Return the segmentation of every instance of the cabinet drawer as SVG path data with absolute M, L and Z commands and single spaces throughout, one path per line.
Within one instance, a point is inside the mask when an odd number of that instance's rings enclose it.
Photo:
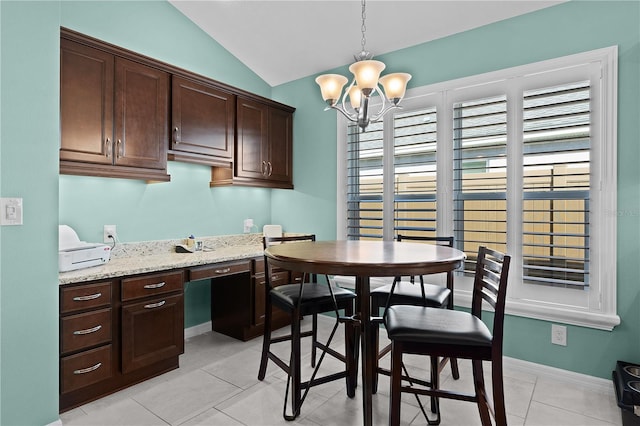
M 90 284 L 77 286 L 65 287 L 61 287 L 61 314 L 105 306 L 109 306 L 111 302 L 111 282 L 101 282 L 103 283 Z
M 189 280 L 191 281 L 214 278 L 230 275 L 241 273 L 251 273 L 251 264 L 249 260 L 246 261 L 229 263 L 216 264 L 190 268 L 189 273 Z
M 108 379 L 112 376 L 112 345 L 106 345 L 106 346 L 83 352 L 79 354 L 68 356 L 61 359 L 61 393 L 65 393 Z
M 130 300 L 167 293 L 178 291 L 182 291 L 183 287 L 183 274 L 181 270 L 175 272 L 147 275 L 131 278 L 122 279 L 122 301 Z
M 86 313 L 67 316 L 61 319 L 61 352 L 66 353 L 103 343 L 107 343 L 111 341 L 111 308 Z

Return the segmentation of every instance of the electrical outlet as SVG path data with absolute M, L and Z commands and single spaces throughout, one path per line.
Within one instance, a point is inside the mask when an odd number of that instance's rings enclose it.
M 117 237 L 116 230 L 116 225 L 104 225 L 103 234 L 103 241 L 106 243 L 110 243 L 115 241 Z M 109 237 L 112 235 L 113 239 Z
M 556 345 L 567 346 L 567 330 L 566 326 L 556 325 L 558 324 L 552 324 L 551 331 L 551 343 Z

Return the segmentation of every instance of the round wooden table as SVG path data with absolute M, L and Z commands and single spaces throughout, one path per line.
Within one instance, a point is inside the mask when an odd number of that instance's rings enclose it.
M 373 359 L 377 354 L 373 353 L 369 279 L 373 277 L 387 277 L 444 273 L 450 272 L 461 266 L 466 258 L 462 251 L 445 246 L 407 242 L 385 241 L 316 241 L 314 242 L 299 242 L 275 245 L 264 250 L 269 264 L 288 270 L 329 275 L 344 275 L 356 277 L 356 286 L 357 302 L 356 311 L 361 323 L 363 412 L 364 424 L 368 426 L 372 425 Z

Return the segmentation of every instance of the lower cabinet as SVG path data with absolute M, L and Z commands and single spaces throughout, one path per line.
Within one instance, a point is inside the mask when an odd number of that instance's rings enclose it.
M 184 307 L 183 296 L 184 272 L 180 270 L 161 273 L 127 277 L 106 281 L 64 285 L 60 287 L 60 412 L 65 411 L 178 367 L 179 355 L 184 352 Z
M 184 353 L 184 281 L 211 279 L 211 317 L 213 330 L 245 341 L 260 335 L 264 332 L 266 271 L 263 257 L 259 257 L 181 269 L 75 284 L 60 285 L 60 412 L 65 411 L 179 367 L 179 355 Z M 301 275 L 282 270 L 270 270 L 270 282 L 274 286 L 300 281 Z M 289 317 L 275 307 L 273 314 L 272 330 L 289 324 Z

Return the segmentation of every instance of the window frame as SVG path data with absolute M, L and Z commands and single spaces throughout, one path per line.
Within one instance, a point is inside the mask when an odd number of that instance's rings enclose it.
M 517 118 L 522 111 L 523 91 L 555 84 L 564 76 L 570 81 L 589 79 L 597 86 L 591 93 L 592 107 L 590 155 L 592 159 L 590 198 L 592 222 L 590 236 L 591 257 L 598 260 L 593 262 L 589 287 L 585 290 L 553 288 L 541 286 L 531 291 L 524 288 L 522 281 L 522 196 L 507 196 L 507 213 L 509 218 L 507 222 L 507 250 L 512 256 L 506 312 L 511 315 L 563 323 L 610 331 L 621 322 L 616 310 L 617 231 L 617 69 L 618 47 L 613 46 L 482 74 L 410 89 L 402 103 L 404 111 L 437 105 L 437 161 L 438 167 L 436 223 L 439 235 L 453 235 L 453 129 L 453 104 L 459 101 L 506 94 L 508 105 L 507 139 L 521 142 L 522 120 Z M 346 223 L 346 119 L 338 115 L 337 130 L 337 239 L 345 239 Z M 509 143 L 507 147 L 507 192 L 512 194 L 522 192 L 522 143 Z M 389 113 L 384 118 L 384 137 L 384 179 L 393 178 L 393 114 Z M 393 185 L 384 185 L 384 240 L 393 240 Z M 471 298 L 470 278 L 458 273 L 456 279 L 455 300 L 457 305 L 470 308 Z M 556 301 L 554 295 L 569 292 L 572 297 L 583 291 L 581 303 L 570 305 L 565 294 Z M 540 297 L 542 293 L 553 294 L 551 298 Z M 514 78 L 523 84 L 514 86 Z

